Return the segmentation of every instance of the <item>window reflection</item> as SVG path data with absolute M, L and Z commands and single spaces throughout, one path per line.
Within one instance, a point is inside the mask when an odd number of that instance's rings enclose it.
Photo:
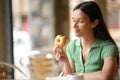
M 30 51 L 39 50 L 39 49 L 44 47 L 48 47 L 52 45 L 53 45 L 54 29 L 54 16 L 53 11 L 54 9 L 53 4 L 53 0 L 12 0 L 13 19 L 13 29 L 14 45 L 14 61 L 15 65 L 20 67 L 20 68 L 24 70 L 25 72 L 30 72 L 25 69 L 25 71 L 24 68 L 20 63 L 20 59 L 24 56 L 32 54 L 34 54 L 35 53 L 30 53 Z M 24 63 L 28 64 L 28 63 L 25 59 Z M 18 75 L 17 72 L 16 74 Z

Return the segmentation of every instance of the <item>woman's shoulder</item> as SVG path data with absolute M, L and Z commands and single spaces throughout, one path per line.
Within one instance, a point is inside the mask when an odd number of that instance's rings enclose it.
M 102 47 L 101 46 L 102 50 L 102 58 L 104 59 L 109 56 L 117 56 L 118 55 L 117 52 L 118 54 L 118 49 L 117 45 L 113 42 L 109 40 L 102 40 L 101 44 L 100 44 Z
M 99 45 L 105 48 L 106 47 L 110 48 L 109 47 L 117 48 L 116 44 L 114 43 L 110 40 L 101 40 L 100 38 L 99 42 L 100 40 L 100 44 Z
M 109 45 L 115 45 L 115 43 L 114 43 L 110 40 L 101 40 L 101 45 L 104 46 L 109 46 L 107 45 L 111 46 Z
M 117 47 L 115 43 L 110 40 L 105 40 L 97 38 L 94 44 L 92 45 L 95 47 L 108 48 L 110 47 L 115 48 Z

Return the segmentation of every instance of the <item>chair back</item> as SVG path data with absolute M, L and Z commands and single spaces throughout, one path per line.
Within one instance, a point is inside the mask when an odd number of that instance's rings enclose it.
M 7 80 L 12 78 L 9 76 L 12 76 L 11 73 L 12 70 L 16 70 L 20 73 L 18 77 L 16 77 L 18 78 L 14 80 L 21 79 L 21 80 L 24 79 L 28 79 L 27 75 L 18 67 L 12 64 L 4 62 L 0 62 L 0 80 Z
M 3 79 L 7 79 L 6 72 L 7 70 L 5 65 L 4 64 L 0 64 L 0 80 Z
M 56 67 L 54 59 L 52 56 L 52 53 L 42 52 L 44 53 L 29 56 L 30 66 L 31 76 L 32 80 L 46 80 L 44 79 L 48 76 L 55 76 L 55 74 L 56 76 L 55 71 L 57 72 L 58 71 L 54 69 L 57 69 L 57 65 Z

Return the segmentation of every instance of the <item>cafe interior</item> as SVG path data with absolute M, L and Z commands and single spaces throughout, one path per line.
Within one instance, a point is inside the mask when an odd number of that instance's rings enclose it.
M 45 80 L 46 77 L 51 76 L 49 77 L 55 76 L 59 76 L 63 70 L 63 66 L 62 62 L 59 62 L 54 59 L 52 50 L 54 43 L 54 39 L 56 35 L 61 34 L 66 36 L 68 42 L 73 39 L 75 38 L 74 34 L 71 28 L 71 13 L 74 6 L 79 3 L 85 1 L 91 1 L 89 0 L 2 0 L 0 3 L 0 79 L 23 79 L 40 80 Z M 102 11 L 103 16 L 110 34 L 115 41 L 120 51 L 120 4 L 120 0 L 91 0 L 98 3 Z M 118 77 L 120 76 L 119 74 Z

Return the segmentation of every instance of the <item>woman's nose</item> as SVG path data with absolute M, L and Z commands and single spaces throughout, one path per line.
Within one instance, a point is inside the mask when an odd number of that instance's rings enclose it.
M 74 22 L 73 24 L 73 28 L 76 28 L 77 26 L 77 22 Z

